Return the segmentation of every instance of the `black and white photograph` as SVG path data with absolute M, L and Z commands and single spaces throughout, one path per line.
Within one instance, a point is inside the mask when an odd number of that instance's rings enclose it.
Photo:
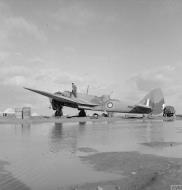
M 182 30 L 182 0 L 0 0 L 0 190 L 182 190 Z

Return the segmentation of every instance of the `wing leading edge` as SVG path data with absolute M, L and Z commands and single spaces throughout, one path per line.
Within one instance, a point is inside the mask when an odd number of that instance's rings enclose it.
M 33 89 L 24 87 L 24 89 L 34 92 L 47 97 L 58 101 L 64 103 L 74 104 L 75 106 L 75 104 L 79 106 L 77 107 L 82 106 L 94 107 L 99 105 L 98 104 L 94 104 L 85 100 L 80 99 L 76 98 L 72 99 L 74 98 L 69 98 L 64 96 L 47 92 Z

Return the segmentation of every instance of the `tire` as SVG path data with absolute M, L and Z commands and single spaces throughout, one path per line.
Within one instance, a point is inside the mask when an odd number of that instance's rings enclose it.
M 86 117 L 86 113 L 85 110 L 80 110 L 79 115 L 79 117 Z
M 62 110 L 57 110 L 55 113 L 55 117 L 59 117 L 63 116 L 63 114 Z
M 93 118 L 98 119 L 99 115 L 96 113 L 94 113 L 93 116 Z

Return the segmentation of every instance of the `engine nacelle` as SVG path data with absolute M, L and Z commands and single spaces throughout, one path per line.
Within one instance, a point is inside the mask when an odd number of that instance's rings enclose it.
M 53 110 L 58 110 L 62 108 L 63 106 L 61 103 L 53 99 L 50 99 L 50 102 Z

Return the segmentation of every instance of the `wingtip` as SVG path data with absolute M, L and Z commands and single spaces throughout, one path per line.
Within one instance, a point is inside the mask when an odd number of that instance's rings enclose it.
M 22 87 L 25 88 L 23 89 L 30 90 L 30 89 L 26 87 Z
M 30 88 L 24 87 L 23 88 L 30 91 L 34 91 L 35 90 Z

